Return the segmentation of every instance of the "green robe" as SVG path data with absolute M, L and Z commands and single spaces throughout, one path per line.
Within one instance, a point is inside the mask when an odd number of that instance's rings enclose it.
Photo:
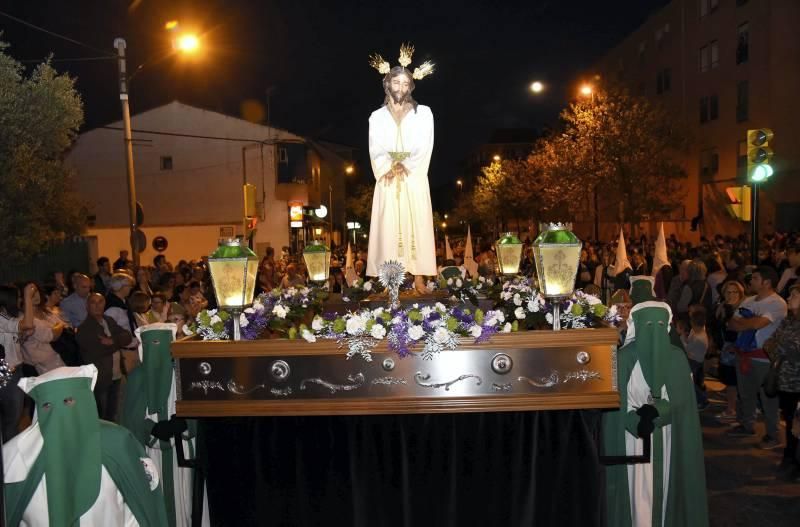
M 702 438 L 690 370 L 683 351 L 671 344 L 668 333 L 670 313 L 667 305 L 659 302 L 645 302 L 632 309 L 631 320 L 636 330 L 635 340 L 618 351 L 618 384 L 620 392 L 620 410 L 608 412 L 603 417 L 603 436 L 604 456 L 632 455 L 639 417 L 631 406 L 630 396 L 648 389 L 659 415 L 654 422 L 656 428 L 652 437 L 651 465 L 617 465 L 607 467 L 607 491 L 608 525 L 615 527 L 633 526 L 706 527 L 708 520 Z M 641 475 L 652 470 L 652 487 Z M 640 496 L 635 503 L 631 503 L 631 494 Z M 643 518 L 642 511 L 649 511 L 651 516 Z M 632 516 L 635 510 L 638 514 L 639 522 Z

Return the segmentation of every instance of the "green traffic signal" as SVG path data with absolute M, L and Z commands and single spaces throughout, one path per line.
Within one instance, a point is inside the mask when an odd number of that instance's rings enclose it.
M 748 180 L 756 183 L 765 181 L 774 174 L 774 169 L 769 165 L 773 155 L 773 151 L 769 146 L 769 142 L 773 139 L 774 134 L 770 128 L 748 130 L 747 135 L 747 170 Z

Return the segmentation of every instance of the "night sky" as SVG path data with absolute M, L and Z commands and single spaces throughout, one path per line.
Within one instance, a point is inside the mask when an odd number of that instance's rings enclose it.
M 358 148 L 360 176 L 371 180 L 367 155 L 367 117 L 383 102 L 381 76 L 366 63 L 370 53 L 379 52 L 395 66 L 400 43 L 409 40 L 417 48 L 411 68 L 429 58 L 437 63 L 437 73 L 418 82 L 414 97 L 434 110 L 436 139 L 430 175 L 431 186 L 449 188 L 459 176 L 463 160 L 497 128 L 539 128 L 554 123 L 559 112 L 593 62 L 668 1 L 644 0 L 579 1 L 575 0 L 438 1 L 252 0 L 169 1 L 165 0 L 83 0 L 77 1 L 1 0 L 0 11 L 84 43 L 84 47 L 50 36 L 0 15 L 0 39 L 12 44 L 8 52 L 17 60 L 40 59 L 53 52 L 57 69 L 75 75 L 85 106 L 87 129 L 120 119 L 115 61 L 87 60 L 113 50 L 114 37 L 123 36 L 128 40 L 129 68 L 146 63 L 130 87 L 133 114 L 175 100 L 239 116 L 243 100 L 255 100 L 265 105 L 270 92 L 271 124 L 305 136 L 337 142 Z M 169 42 L 163 23 L 176 18 L 184 28 L 196 28 L 203 34 L 204 56 L 191 64 L 168 56 Z M 548 84 L 548 94 L 534 97 L 527 88 L 534 79 Z

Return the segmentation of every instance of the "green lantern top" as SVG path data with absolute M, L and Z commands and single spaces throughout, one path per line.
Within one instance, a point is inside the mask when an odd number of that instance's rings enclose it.
M 257 258 L 256 254 L 246 246 L 242 246 L 239 238 L 229 238 L 218 246 L 216 250 L 210 255 L 210 259 L 223 259 L 246 258 Z
M 304 249 L 303 253 L 310 253 L 329 252 L 329 248 L 320 240 L 312 240 Z
M 497 242 L 498 245 L 515 245 L 522 244 L 521 240 L 512 232 L 505 232 Z
M 550 224 L 547 230 L 543 230 L 538 236 L 534 242 L 534 245 L 548 244 L 559 245 L 580 245 L 581 243 L 574 233 L 567 229 L 565 225 L 558 223 L 554 224 Z

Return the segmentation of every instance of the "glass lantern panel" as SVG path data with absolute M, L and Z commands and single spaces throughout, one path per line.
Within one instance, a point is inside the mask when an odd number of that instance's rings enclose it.
M 541 282 L 540 286 L 545 296 L 551 297 L 562 296 L 568 296 L 573 292 L 581 250 L 581 245 L 575 246 L 541 246 L 536 249 L 536 261 L 537 271 Z
M 522 244 L 499 244 L 497 247 L 498 258 L 502 274 L 517 274 L 519 270 L 519 266 L 521 258 Z
M 220 260 L 209 260 L 209 269 L 211 273 L 217 297 L 219 307 L 243 307 L 246 303 L 246 289 L 245 276 L 250 272 L 248 260 L 242 259 L 222 259 Z M 253 284 L 255 281 L 255 270 L 257 270 L 257 262 L 256 260 L 253 273 Z M 252 298 L 252 288 L 250 294 Z
M 330 259 L 327 251 L 322 252 L 308 252 L 304 253 L 304 257 L 306 264 L 310 280 L 316 282 L 322 282 L 327 280 Z

